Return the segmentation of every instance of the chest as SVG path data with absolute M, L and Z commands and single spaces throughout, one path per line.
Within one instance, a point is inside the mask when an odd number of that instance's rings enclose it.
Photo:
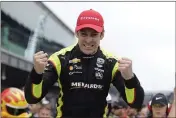
M 65 62 L 64 73 L 60 76 L 62 77 L 61 79 L 63 83 L 63 84 L 68 85 L 69 88 L 79 88 L 90 89 L 94 89 L 101 90 L 109 87 L 111 81 L 111 77 L 112 69 L 107 59 L 102 58 L 86 59 L 72 58 Z

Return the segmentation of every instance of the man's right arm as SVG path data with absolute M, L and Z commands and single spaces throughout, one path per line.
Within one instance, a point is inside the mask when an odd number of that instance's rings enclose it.
M 56 67 L 54 60 L 55 62 L 55 60 L 51 58 L 50 58 L 46 67 L 45 68 L 44 72 L 42 74 L 38 74 L 35 70 L 34 67 L 32 70 L 27 79 L 24 91 L 25 91 L 25 96 L 26 100 L 29 104 L 33 104 L 37 103 L 42 100 L 44 96 L 48 93 L 48 91 L 57 80 L 58 79 L 58 75 L 55 67 Z M 61 67 L 60 65 L 59 67 Z
M 174 99 L 172 104 L 170 114 L 169 112 L 168 118 L 175 118 L 176 116 L 176 87 L 174 90 Z

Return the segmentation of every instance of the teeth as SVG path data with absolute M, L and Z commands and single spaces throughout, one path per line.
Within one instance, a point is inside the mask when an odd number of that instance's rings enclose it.
M 85 47 L 90 48 L 92 46 L 87 46 Z
M 89 46 L 91 45 L 83 45 L 88 48 L 89 48 L 93 46 L 94 45 Z

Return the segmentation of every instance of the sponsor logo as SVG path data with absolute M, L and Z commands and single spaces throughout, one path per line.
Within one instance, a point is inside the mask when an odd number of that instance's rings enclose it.
M 104 70 L 98 68 L 94 68 L 96 72 L 95 71 L 95 75 L 96 79 L 103 79 L 103 76 Z
M 82 66 L 74 65 L 70 66 L 69 67 L 70 72 L 71 71 L 75 69 L 77 70 L 81 70 L 82 68 Z
M 103 67 L 103 65 L 105 61 L 105 60 L 101 58 L 97 58 L 97 63 L 96 64 L 98 68 L 99 66 L 99 68 Z
M 73 66 L 71 66 L 70 65 L 69 70 L 73 70 Z
M 90 19 L 94 20 L 99 21 L 99 19 L 95 17 L 88 16 L 86 17 L 81 17 L 80 20 L 89 19 Z
M 95 75 L 96 79 L 102 79 L 103 77 L 103 73 L 99 72 L 95 72 Z
M 162 97 L 156 97 L 156 100 L 162 99 Z
M 74 64 L 80 62 L 81 62 L 81 60 L 77 58 L 73 58 L 75 59 L 69 60 L 69 63 L 73 63 Z
M 74 65 L 74 67 L 73 65 L 74 69 L 81 70 L 82 68 L 82 66 Z
M 83 73 L 79 71 L 75 71 L 73 72 L 69 72 L 69 75 L 77 74 L 81 74 Z
M 89 84 L 82 82 L 72 82 L 71 85 L 71 89 L 80 88 L 94 89 L 103 89 L 103 85 L 93 84 Z
M 103 74 L 104 70 L 98 68 L 94 68 L 96 71 L 101 72 L 102 72 Z

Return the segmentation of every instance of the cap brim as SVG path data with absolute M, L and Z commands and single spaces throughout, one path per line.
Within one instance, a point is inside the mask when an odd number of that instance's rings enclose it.
M 161 102 L 160 103 L 156 103 L 151 106 L 160 107 L 166 106 L 166 104 Z
M 102 27 L 90 24 L 83 24 L 85 25 L 81 25 L 76 27 L 76 31 L 78 31 L 84 28 L 89 28 L 93 29 L 98 32 L 102 32 L 103 30 L 103 28 Z

